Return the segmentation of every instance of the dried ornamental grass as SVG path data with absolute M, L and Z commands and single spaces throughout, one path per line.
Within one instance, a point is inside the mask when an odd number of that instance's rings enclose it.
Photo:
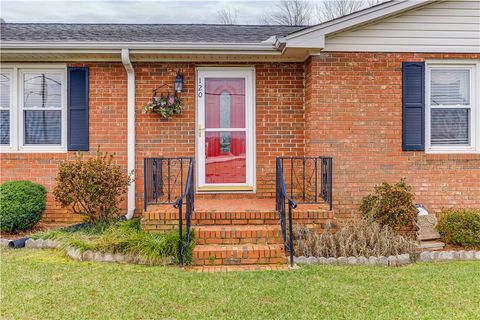
M 367 220 L 362 220 L 354 225 L 345 226 L 335 233 L 327 230 L 321 234 L 310 231 L 307 227 L 297 227 L 294 232 L 295 242 L 295 256 L 336 257 L 363 256 L 367 257 L 372 256 L 388 256 L 408 253 L 414 256 L 416 246 L 414 241 L 406 237 L 396 234 L 393 229 L 386 226 L 382 227 L 377 223 Z

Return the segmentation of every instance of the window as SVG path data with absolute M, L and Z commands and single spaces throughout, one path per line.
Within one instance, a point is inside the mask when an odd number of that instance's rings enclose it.
M 426 148 L 427 152 L 441 152 L 445 153 L 464 152 L 478 152 L 480 148 L 477 147 L 480 139 L 476 136 L 480 130 L 479 109 L 477 105 L 477 69 L 476 65 L 461 63 L 427 63 L 426 76 Z
M 0 74 L 0 144 L 3 146 L 10 146 L 10 118 L 11 100 L 12 96 L 11 92 L 12 86 L 12 72 L 2 70 Z
M 34 66 L 14 66 L 10 69 L 2 69 L 1 73 L 0 134 L 2 151 L 19 152 L 59 152 L 66 151 L 66 70 L 65 66 L 42 68 Z

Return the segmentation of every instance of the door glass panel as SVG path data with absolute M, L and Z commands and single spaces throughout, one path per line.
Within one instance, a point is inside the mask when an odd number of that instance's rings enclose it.
M 235 183 L 246 183 L 246 136 L 245 132 L 237 132 L 225 131 L 219 132 L 211 131 L 206 133 L 205 140 L 205 183 L 210 184 Z
M 206 128 L 245 128 L 245 78 L 205 78 L 205 124 Z

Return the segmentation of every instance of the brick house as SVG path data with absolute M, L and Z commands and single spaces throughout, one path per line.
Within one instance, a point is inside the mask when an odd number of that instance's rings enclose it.
M 389 1 L 388 2 L 312 27 L 266 26 L 182 25 L 1 24 L 1 181 L 25 179 L 40 183 L 52 190 L 59 162 L 72 157 L 77 150 L 94 155 L 98 145 L 104 151 L 115 152 L 118 163 L 129 171 L 134 170 L 136 181 L 131 187 L 124 207 L 128 215 L 143 215 L 144 228 L 160 231 L 177 223 L 178 210 L 157 203 L 172 203 L 184 190 L 190 157 L 194 163 L 195 210 L 193 223 L 204 227 L 204 244 L 219 243 L 209 238 L 218 224 L 245 225 L 239 238 L 249 238 L 249 232 L 275 232 L 265 226 L 279 224 L 275 212 L 277 157 L 285 157 L 280 160 L 287 192 L 300 202 L 309 202 L 294 213 L 294 220 L 321 227 L 332 222 L 339 223 L 357 217 L 360 200 L 382 181 L 394 182 L 403 177 L 413 187 L 417 201 L 435 213 L 446 207 L 480 208 L 480 3 L 476 1 Z M 143 114 L 143 106 L 152 100 L 152 90 L 157 89 L 157 96 L 173 93 L 175 80 L 181 83 L 182 113 L 164 120 L 157 114 Z M 79 219 L 57 206 L 50 193 L 43 222 L 52 225 L 68 224 Z M 333 202 L 333 211 L 324 202 Z M 181 164 L 175 157 L 186 157 Z

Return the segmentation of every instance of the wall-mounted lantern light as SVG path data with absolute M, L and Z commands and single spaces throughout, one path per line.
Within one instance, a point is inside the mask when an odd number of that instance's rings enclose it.
M 178 93 L 182 92 L 183 88 L 183 81 L 184 79 L 183 74 L 180 73 L 180 71 L 178 71 L 177 74 L 174 84 L 174 89 L 176 93 Z

